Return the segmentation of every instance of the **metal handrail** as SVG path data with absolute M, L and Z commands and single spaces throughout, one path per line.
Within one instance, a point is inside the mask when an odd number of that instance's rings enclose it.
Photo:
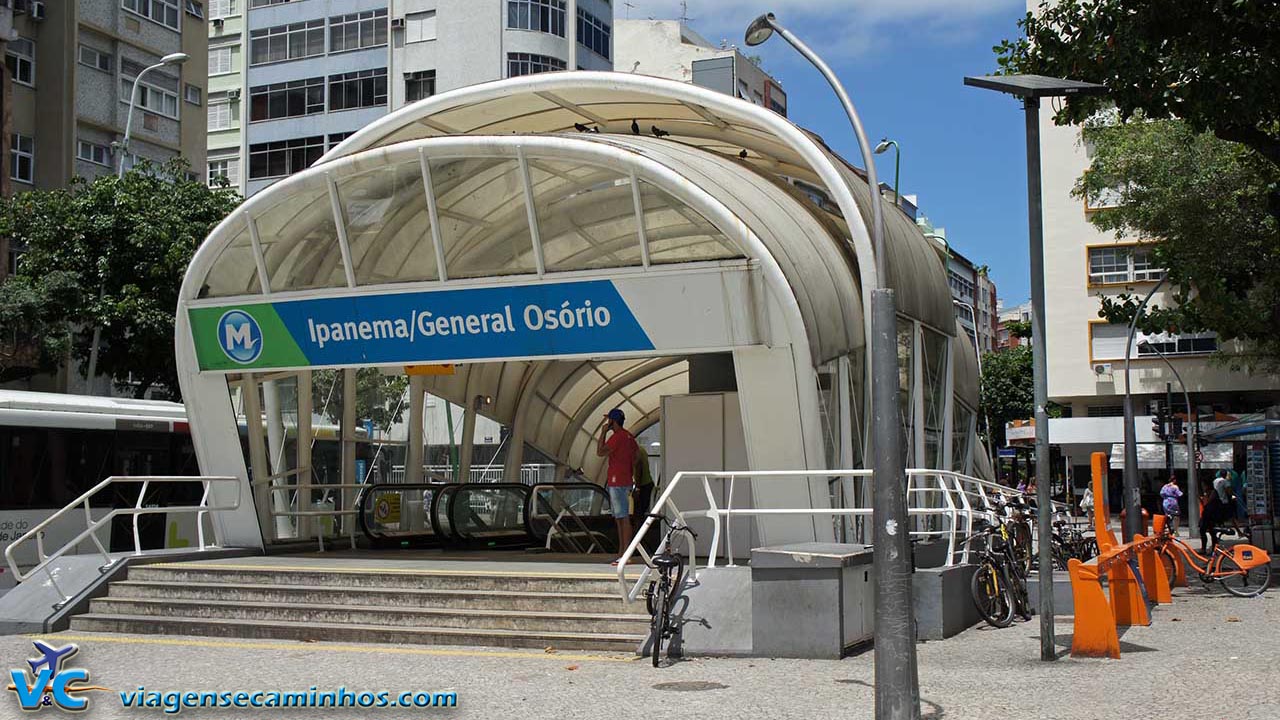
M 540 483 L 532 486 L 526 513 L 527 523 L 532 531 L 533 526 L 534 506 L 540 506 L 546 508 L 548 517 L 556 513 L 548 530 L 545 548 L 551 551 L 552 539 L 557 534 L 562 520 L 567 517 L 573 520 L 580 532 L 590 540 L 591 544 L 584 552 L 578 542 L 568 532 L 560 531 L 561 535 L 567 539 L 576 552 L 589 555 L 594 548 L 600 547 L 601 551 L 607 550 L 595 538 L 593 532 L 584 521 L 568 504 L 561 501 L 563 508 L 557 513 L 548 500 L 542 496 L 540 491 L 545 488 L 559 491 L 569 489 L 592 489 L 603 494 L 603 490 L 599 486 L 592 483 Z
M 142 550 L 138 521 L 140 515 L 190 513 L 196 514 L 199 551 L 218 546 L 205 543 L 203 520 L 208 513 L 237 510 L 240 504 L 242 486 L 238 478 L 226 476 L 110 476 L 29 530 L 5 549 L 5 559 L 17 582 L 23 582 L 43 570 L 61 599 L 54 608 L 60 608 L 72 599 L 58 585 L 51 567 L 52 563 L 66 554 L 87 538 L 91 539 L 104 561 L 99 570 L 106 571 L 120 559 L 112 557 L 97 535 L 98 530 L 120 516 L 133 516 L 134 557 L 143 556 L 155 552 Z M 200 504 L 192 506 L 143 507 L 142 503 L 150 484 L 177 483 L 200 482 L 203 488 Z M 91 516 L 90 498 L 111 485 L 125 483 L 142 484 L 134 507 L 114 508 L 96 521 Z M 81 506 L 85 514 L 86 528 L 51 554 L 46 554 L 43 543 L 44 529 Z M 15 560 L 15 550 L 30 540 L 35 540 L 37 550 L 38 564 L 23 573 Z M 209 500 L 213 483 L 232 483 L 236 489 L 235 502 L 229 505 L 211 506 Z

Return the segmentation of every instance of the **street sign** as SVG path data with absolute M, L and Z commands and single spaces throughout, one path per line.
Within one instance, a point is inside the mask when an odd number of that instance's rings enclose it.
M 998 456 L 1002 458 L 1017 458 L 1017 453 L 1016 449 L 1010 448 L 1002 448 L 998 450 Z

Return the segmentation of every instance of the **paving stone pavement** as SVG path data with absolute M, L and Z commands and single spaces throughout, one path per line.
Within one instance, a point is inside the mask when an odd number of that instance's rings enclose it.
M 695 658 L 653 669 L 647 660 L 618 655 L 438 647 L 391 646 L 61 633 L 51 640 L 77 642 L 82 648 L 71 664 L 90 669 L 92 683 L 114 690 L 207 691 L 336 689 L 456 691 L 459 707 L 447 709 L 184 709 L 179 715 L 203 718 L 325 718 L 342 719 L 451 717 L 468 718 L 813 718 L 872 718 L 872 653 L 868 651 L 839 661 L 726 658 Z M 1071 633 L 1070 619 L 1058 618 L 1058 640 L 1065 657 L 1051 664 L 1038 660 L 1038 621 L 997 630 L 980 626 L 946 641 L 918 645 L 924 718 L 1042 718 L 1056 720 L 1153 717 L 1162 719 L 1280 718 L 1280 587 L 1250 601 L 1199 587 L 1175 591 L 1175 604 L 1155 609 L 1152 626 L 1129 629 L 1123 636 L 1121 660 L 1075 660 L 1065 656 Z M 96 692 L 83 718 L 165 717 L 162 709 L 125 710 L 115 693 Z M 0 668 L 17 668 L 34 655 L 30 637 L 0 636 Z M 0 719 L 21 716 L 12 692 L 0 699 Z

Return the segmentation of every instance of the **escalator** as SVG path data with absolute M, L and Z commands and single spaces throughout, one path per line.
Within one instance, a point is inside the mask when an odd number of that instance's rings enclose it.
M 609 498 L 603 487 L 588 483 L 520 484 L 510 483 L 381 483 L 366 486 L 356 500 L 360 529 L 373 548 L 438 548 L 464 550 L 541 548 L 548 551 L 576 553 L 617 553 L 616 529 L 610 512 Z

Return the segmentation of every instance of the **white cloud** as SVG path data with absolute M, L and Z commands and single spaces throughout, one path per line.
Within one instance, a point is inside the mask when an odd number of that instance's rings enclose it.
M 771 11 L 788 27 L 803 35 L 803 39 L 822 54 L 836 57 L 858 55 L 887 43 L 912 42 L 945 42 L 968 37 L 977 23 L 994 15 L 1018 14 L 1025 9 L 1025 0 L 689 0 L 687 10 L 691 26 L 714 43 L 724 39 L 741 46 L 743 30 L 758 14 Z M 628 0 L 634 7 L 628 7 L 623 0 L 614 3 L 616 17 L 674 19 L 681 15 L 681 3 L 676 0 Z M 1010 36 L 1015 29 L 1010 22 Z

